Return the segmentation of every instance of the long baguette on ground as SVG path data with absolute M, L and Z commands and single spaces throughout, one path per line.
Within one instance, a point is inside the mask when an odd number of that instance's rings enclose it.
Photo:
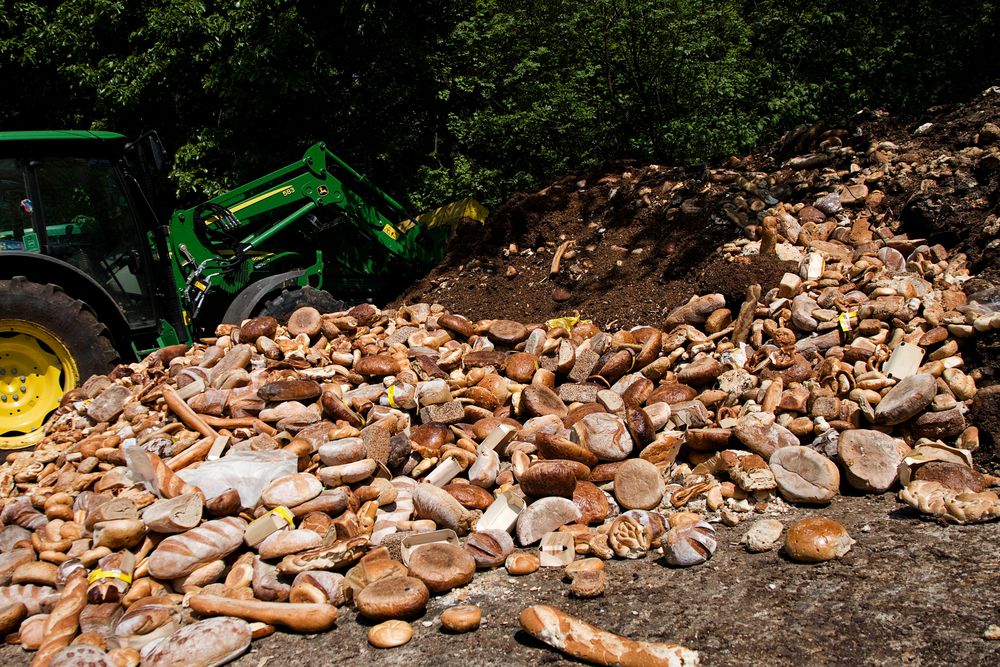
M 196 595 L 190 598 L 190 607 L 196 613 L 207 616 L 228 616 L 275 625 L 280 625 L 299 632 L 312 633 L 328 630 L 337 620 L 338 612 L 336 608 L 327 604 L 268 602 L 257 600 L 242 600 L 210 595 Z
M 699 663 L 698 653 L 675 643 L 657 643 L 631 640 L 604 630 L 547 605 L 535 605 L 522 610 L 519 620 L 522 628 L 534 637 L 575 658 L 596 664 L 611 667 L 696 667 Z

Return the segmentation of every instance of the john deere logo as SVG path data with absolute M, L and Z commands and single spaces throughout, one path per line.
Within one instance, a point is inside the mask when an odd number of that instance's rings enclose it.
M 319 185 L 317 188 L 318 195 L 324 198 L 327 194 L 328 196 L 329 191 L 328 187 L 324 185 Z

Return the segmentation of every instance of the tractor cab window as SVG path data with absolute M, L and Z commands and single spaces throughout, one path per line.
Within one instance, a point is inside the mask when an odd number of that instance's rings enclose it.
M 22 167 L 15 159 L 0 159 L 0 250 L 25 250 L 25 232 L 32 232 L 31 203 L 27 194 Z
M 130 324 L 135 328 L 156 324 L 146 279 L 142 274 L 143 261 L 142 244 L 146 240 L 139 234 L 120 181 L 112 163 L 106 160 L 57 157 L 33 162 L 38 185 L 41 212 L 45 223 L 48 254 L 74 265 L 91 276 L 108 291 L 124 311 Z

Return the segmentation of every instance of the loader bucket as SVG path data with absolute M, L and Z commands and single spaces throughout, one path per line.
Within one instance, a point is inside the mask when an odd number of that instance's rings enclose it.
M 469 197 L 459 201 L 453 202 L 416 216 L 414 220 L 405 220 L 397 225 L 404 233 L 416 225 L 420 225 L 428 229 L 433 229 L 444 226 L 449 225 L 454 229 L 461 221 L 484 223 L 488 215 L 488 210 L 475 199 Z

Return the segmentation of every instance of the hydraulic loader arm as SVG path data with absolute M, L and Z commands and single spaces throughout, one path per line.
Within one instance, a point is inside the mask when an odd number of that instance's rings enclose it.
M 371 234 L 392 252 L 408 260 L 434 262 L 437 253 L 427 251 L 418 240 L 423 230 L 421 225 L 406 225 L 405 231 L 396 225 L 409 217 L 401 205 L 327 149 L 322 142 L 309 148 L 302 159 L 285 167 L 188 210 L 175 212 L 171 232 L 189 229 L 194 236 L 206 236 L 201 245 L 218 245 L 228 235 L 230 242 L 239 242 L 229 250 L 246 252 L 259 247 L 281 231 L 298 222 L 319 207 L 338 206 L 354 225 Z M 198 227 L 210 228 L 214 226 L 223 230 L 214 235 L 200 233 Z
M 195 319 L 206 291 L 227 276 L 230 284 L 236 281 L 248 284 L 253 274 L 266 272 L 265 266 L 277 258 L 288 258 L 287 248 L 276 249 L 270 241 L 287 229 L 302 224 L 299 234 L 305 239 L 316 229 L 319 209 L 332 208 L 334 225 L 346 227 L 339 241 L 346 245 L 359 233 L 376 241 L 397 257 L 415 264 L 433 264 L 443 257 L 449 236 L 460 218 L 485 219 L 485 209 L 471 199 L 411 219 L 399 203 L 327 149 L 326 144 L 318 143 L 307 150 L 302 159 L 193 208 L 176 212 L 172 217 L 170 235 L 175 276 Z M 304 243 L 300 265 L 313 267 L 312 274 L 322 273 L 324 249 L 329 257 L 338 254 L 335 248 L 322 248 Z M 373 275 L 380 268 L 358 257 L 356 268 Z

